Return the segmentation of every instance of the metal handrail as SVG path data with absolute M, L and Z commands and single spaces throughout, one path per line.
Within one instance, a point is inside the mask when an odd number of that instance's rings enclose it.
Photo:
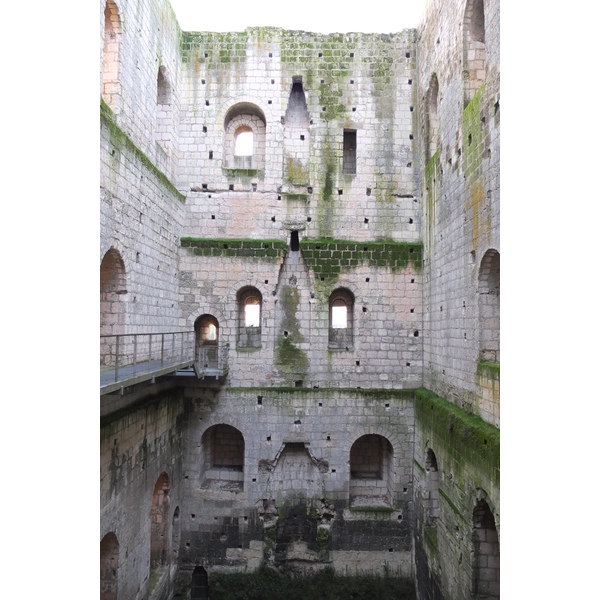
M 198 371 L 209 370 L 213 370 L 222 371 L 228 369 L 229 343 L 224 344 L 207 344 L 199 346 L 196 358 L 196 363 Z
M 119 381 L 119 371 L 126 367 L 132 367 L 131 377 L 144 373 L 149 373 L 171 365 L 194 361 L 195 355 L 195 332 L 193 331 L 155 333 L 121 334 L 100 335 L 101 346 L 100 350 L 101 368 L 106 369 L 114 369 L 114 381 Z M 157 337 L 161 343 L 156 344 Z

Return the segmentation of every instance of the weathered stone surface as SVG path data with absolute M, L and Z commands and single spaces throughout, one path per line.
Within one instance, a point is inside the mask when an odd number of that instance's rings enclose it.
M 202 565 L 209 573 L 256 569 L 263 561 L 302 572 L 331 565 L 339 572 L 389 574 L 414 578 L 421 600 L 468 600 L 478 592 L 498 599 L 499 547 L 499 163 L 499 1 L 435 0 L 415 28 L 388 35 L 351 33 L 328 35 L 255 27 L 236 33 L 182 32 L 167 0 L 101 0 L 101 328 L 104 335 L 192 331 L 198 350 L 221 358 L 228 344 L 228 371 L 224 379 L 164 376 L 101 398 L 101 583 L 103 600 L 189 596 L 193 569 Z M 100 348 L 107 367 L 115 343 L 105 337 Z M 252 133 L 252 150 L 239 151 L 239 140 Z

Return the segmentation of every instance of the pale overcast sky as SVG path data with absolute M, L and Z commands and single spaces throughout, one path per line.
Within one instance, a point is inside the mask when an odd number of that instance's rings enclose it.
M 279 0 L 213 0 L 212 6 L 205 0 L 170 0 L 181 27 L 186 31 L 242 31 L 251 26 L 268 26 L 323 33 L 363 32 L 368 33 L 391 33 L 418 26 L 427 0 L 368 0 L 363 3 L 347 3 L 324 0 L 300 0 L 296 2 L 283 2 Z

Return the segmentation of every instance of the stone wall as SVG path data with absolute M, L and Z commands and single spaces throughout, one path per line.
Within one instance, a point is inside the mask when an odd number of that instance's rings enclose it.
M 499 269 L 500 162 L 499 55 L 499 2 L 494 0 L 449 2 L 438 0 L 429 3 L 417 35 L 419 63 L 419 99 L 421 190 L 423 197 L 422 236 L 424 247 L 423 293 L 425 306 L 424 385 L 441 396 L 499 426 L 499 405 L 488 392 L 489 384 L 481 381 L 477 373 L 478 362 L 491 360 L 484 354 L 483 332 L 491 323 L 499 345 L 499 284 L 489 291 L 484 284 L 490 273 L 486 266 L 488 257 L 497 253 L 493 276 Z M 484 7 L 483 43 L 479 43 L 477 53 L 469 44 L 467 32 L 471 26 L 471 15 L 478 4 Z M 490 293 L 496 300 L 489 309 L 485 307 Z M 479 58 L 477 71 L 471 69 L 474 55 Z M 477 77 L 482 78 L 475 93 L 472 83 Z M 499 364 L 499 351 L 492 361 Z
M 477 593 L 497 597 L 499 544 L 499 7 L 497 0 L 432 0 L 419 27 L 394 34 L 319 34 L 255 27 L 236 33 L 181 32 L 167 0 L 110 0 L 101 3 L 101 325 L 104 333 L 196 331 L 198 357 L 204 344 L 218 354 L 228 350 L 227 375 L 219 379 L 161 378 L 101 398 L 101 564 L 103 599 L 157 599 L 188 593 L 194 566 L 203 565 L 210 571 L 254 570 L 263 561 L 305 572 L 331 564 L 339 572 L 385 572 L 414 577 L 421 600 L 466 599 Z M 252 135 L 252 150 L 239 150 L 238 140 Z
M 101 539 L 110 534 L 114 535 L 118 543 L 118 565 L 117 574 L 118 598 L 148 598 L 152 589 L 158 586 L 166 597 L 176 570 L 179 549 L 178 520 L 183 505 L 182 486 L 182 420 L 183 400 L 180 392 L 165 392 L 153 400 L 147 398 L 143 405 L 120 414 L 115 413 L 102 421 L 100 431 L 100 506 Z M 151 565 L 151 558 L 155 555 L 160 556 L 158 565 Z M 157 486 L 167 493 L 154 494 Z
M 221 391 L 189 385 L 185 391 L 184 455 L 181 564 L 184 569 L 201 563 L 212 570 L 255 568 L 263 558 L 275 564 L 313 568 L 330 562 L 342 571 L 383 572 L 384 564 L 401 576 L 412 576 L 412 544 L 411 540 L 413 457 L 413 393 L 354 390 L 327 390 L 276 388 L 229 388 Z M 351 459 L 352 447 L 361 448 L 367 442 L 383 467 L 365 478 L 364 468 Z M 217 439 L 228 439 L 237 458 L 234 465 L 219 464 L 213 449 Z M 243 465 L 238 464 L 241 439 L 243 443 Z
M 100 67 L 102 96 L 115 114 L 120 127 L 157 168 L 171 178 L 175 177 L 178 156 L 177 133 L 179 120 L 180 58 L 180 43 L 181 31 L 168 0 L 109 0 L 100 4 Z M 111 13 L 111 25 L 106 28 L 105 6 Z M 109 91 L 104 84 L 107 79 L 116 80 Z M 163 94 L 159 94 L 159 69 L 161 73 Z M 164 142 L 169 136 L 172 140 L 170 145 Z M 165 119 L 168 110 L 170 117 Z M 169 129 L 170 135 L 164 135 Z
M 107 106 L 103 105 L 101 116 L 101 135 L 100 220 L 101 229 L 100 258 L 102 262 L 108 251 L 115 252 L 122 262 L 123 284 L 115 300 L 121 308 L 114 308 L 114 312 L 121 312 L 119 320 L 108 334 L 179 331 L 178 312 L 178 249 L 184 216 L 184 197 L 117 124 L 118 119 Z
M 470 600 L 477 589 L 475 584 L 487 575 L 478 570 L 482 562 L 482 555 L 476 544 L 477 521 L 476 510 L 479 504 L 485 503 L 493 520 L 493 532 L 498 538 L 500 529 L 500 461 L 499 432 L 495 427 L 429 392 L 418 391 L 415 405 L 415 443 L 414 466 L 415 512 L 415 554 L 418 595 L 423 600 L 439 600 L 446 598 Z M 499 576 L 493 572 L 497 586 L 489 598 L 499 598 Z M 499 552 L 496 548 L 494 556 L 494 568 L 499 568 Z
M 240 33 L 187 33 L 183 34 L 180 146 L 183 154 L 178 180 L 188 195 L 190 218 L 186 222 L 186 236 L 274 239 L 288 240 L 290 229 L 299 229 L 302 237 L 362 240 L 384 239 L 418 241 L 417 173 L 412 159 L 415 140 L 415 51 L 413 30 L 391 35 L 339 34 L 329 36 L 270 28 L 250 28 Z M 224 133 L 228 117 L 239 112 L 260 116 L 265 126 L 265 167 L 258 169 L 232 169 L 225 159 L 232 139 Z M 344 130 L 356 131 L 356 174 L 343 173 Z

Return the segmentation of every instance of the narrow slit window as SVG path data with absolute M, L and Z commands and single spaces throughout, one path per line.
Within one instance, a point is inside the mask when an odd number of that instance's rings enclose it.
M 296 252 L 300 250 L 299 240 L 299 236 L 298 231 L 295 230 L 291 232 L 290 247 L 291 251 Z
M 356 130 L 344 130 L 343 135 L 343 173 L 348 174 L 356 174 L 356 142 L 357 138 L 356 134 Z

